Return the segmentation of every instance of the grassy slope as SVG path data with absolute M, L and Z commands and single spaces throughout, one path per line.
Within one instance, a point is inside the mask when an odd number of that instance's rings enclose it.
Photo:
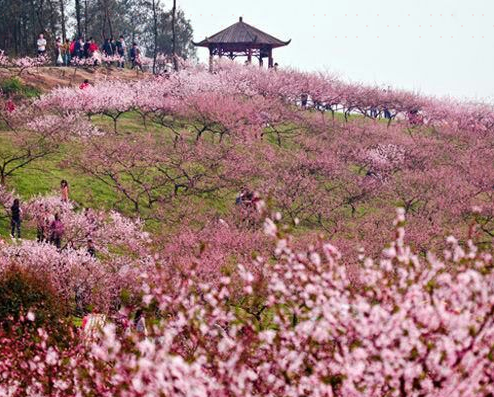
M 26 199 L 37 194 L 45 194 L 59 190 L 60 179 L 67 179 L 70 185 L 71 198 L 82 207 L 102 208 L 106 209 L 115 208 L 125 213 L 129 209 L 117 204 L 119 200 L 118 196 L 113 189 L 97 179 L 82 173 L 78 170 L 67 166 L 63 160 L 69 155 L 69 150 L 77 150 L 77 147 L 66 147 L 62 148 L 60 154 L 37 161 L 30 166 L 18 170 L 7 182 L 9 188 L 13 188 L 21 197 Z M 35 74 L 25 73 L 19 77 L 25 85 L 32 87 L 41 91 L 46 91 L 58 86 L 75 86 L 85 79 L 93 81 L 115 78 L 130 80 L 137 78 L 135 72 L 126 70 L 122 71 L 101 69 L 94 71 L 77 70 L 75 74 L 72 68 L 44 68 Z M 203 207 L 213 208 L 220 213 L 226 212 L 234 203 L 236 191 L 224 191 L 214 197 L 201 197 Z M 119 134 L 134 134 L 143 132 L 143 121 L 137 113 L 123 114 L 118 121 L 118 128 Z M 93 117 L 93 122 L 108 131 L 113 131 L 113 121 L 107 117 Z M 0 236 L 7 237 L 10 232 L 8 219 L 0 215 Z M 163 134 L 163 127 L 148 123 L 146 133 Z M 0 145 L 7 145 L 11 144 L 7 137 L 2 136 L 0 127 Z M 149 230 L 158 231 L 161 227 L 156 224 L 148 224 Z M 25 237 L 34 237 L 34 230 L 26 230 Z M 0 80 L 13 75 L 0 71 Z M 271 144 L 276 144 L 274 136 L 267 136 Z M 290 146 L 290 140 L 284 140 L 283 147 Z M 343 115 L 338 113 L 334 116 L 338 119 L 343 119 Z M 305 228 L 301 225 L 297 231 L 302 232 Z M 171 145 L 173 134 L 168 134 Z M 358 116 L 349 116 L 353 118 Z

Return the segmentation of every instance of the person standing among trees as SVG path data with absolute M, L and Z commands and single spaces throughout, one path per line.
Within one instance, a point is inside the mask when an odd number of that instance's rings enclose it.
M 46 50 L 46 46 L 47 42 L 42 33 L 41 33 L 37 41 L 37 50 L 38 56 L 43 57 L 45 56 Z
M 58 213 L 56 213 L 53 221 L 50 226 L 50 242 L 53 244 L 60 250 L 61 246 L 61 242 L 64 232 L 64 226 L 60 219 L 60 217 Z
M 86 58 L 90 58 L 90 47 L 92 39 L 92 38 L 86 40 L 83 46 L 83 57 Z
M 121 59 L 119 62 L 118 67 L 124 68 L 125 64 L 126 42 L 125 44 L 125 42 L 124 37 L 121 35 L 116 45 L 117 52 Z
M 96 257 L 96 248 L 92 239 L 89 238 L 87 242 L 87 251 L 90 256 L 94 258 Z
M 11 94 L 9 94 L 8 98 L 5 104 L 5 108 L 8 113 L 13 113 L 16 109 L 16 107 L 14 102 L 12 99 Z
M 140 50 L 136 43 L 134 42 L 132 47 L 130 51 L 130 57 L 132 65 L 132 69 L 133 69 L 137 66 L 142 72 L 143 70 L 140 56 L 141 54 Z
M 39 211 L 36 215 L 37 233 L 37 242 L 42 243 L 46 239 L 47 241 L 47 231 L 48 225 L 49 227 L 48 220 L 49 214 L 47 208 L 41 203 L 39 206 Z
M 95 53 L 99 51 L 99 47 L 98 46 L 93 38 L 91 38 L 90 41 L 89 48 L 89 52 L 88 57 L 92 57 Z
M 63 47 L 60 37 L 56 38 L 55 47 L 55 64 L 56 66 L 60 66 L 63 64 L 62 51 L 62 47 Z
M 71 53 L 72 53 L 71 49 L 72 45 L 69 39 L 67 38 L 62 46 L 62 54 L 63 64 L 64 66 L 68 66 L 70 63 Z
M 80 59 L 84 57 L 84 45 L 85 47 L 84 41 L 82 37 L 79 37 L 76 41 L 74 45 L 74 57 L 76 57 Z
M 138 309 L 135 314 L 134 323 L 135 329 L 138 334 L 143 337 L 147 337 L 148 336 L 148 332 L 146 326 L 145 318 L 141 309 Z
M 114 55 L 114 54 L 110 39 L 105 39 L 105 41 L 102 49 L 104 54 L 109 57 Z
M 89 80 L 85 79 L 81 85 L 79 87 L 80 90 L 83 90 L 89 87 L 90 85 Z
M 62 180 L 60 184 L 61 194 L 61 200 L 64 202 L 68 202 L 69 200 L 69 188 L 68 183 L 66 180 Z
M 110 39 L 110 43 L 112 54 L 113 55 L 117 55 L 117 47 L 115 39 L 112 36 Z
M 11 207 L 11 237 L 15 239 L 15 231 L 17 231 L 17 238 L 21 239 L 21 213 L 20 202 L 18 198 L 14 199 L 13 203 Z

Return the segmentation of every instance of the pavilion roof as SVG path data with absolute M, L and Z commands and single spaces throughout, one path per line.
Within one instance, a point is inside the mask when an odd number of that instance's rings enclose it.
M 240 17 L 238 22 L 215 34 L 213 36 L 207 37 L 202 41 L 198 43 L 193 42 L 193 44 L 197 46 L 208 47 L 211 45 L 227 44 L 244 45 L 255 45 L 256 47 L 263 46 L 269 46 L 273 48 L 285 46 L 289 44 L 291 40 L 285 42 L 274 37 L 242 21 L 244 20 Z

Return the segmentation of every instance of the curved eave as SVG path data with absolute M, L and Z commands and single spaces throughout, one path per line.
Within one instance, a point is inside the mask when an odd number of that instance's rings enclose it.
M 266 44 L 255 42 L 229 43 L 225 43 L 217 42 L 217 43 L 204 40 L 200 42 L 191 41 L 193 45 L 199 47 L 204 47 L 208 48 L 210 46 L 222 46 L 220 45 L 229 46 L 235 45 L 238 46 L 245 46 L 252 45 L 261 46 L 265 45 L 266 46 L 270 46 L 273 48 L 277 48 L 289 45 L 290 44 L 292 40 L 291 39 L 285 42 L 281 42 L 280 44 Z
M 273 45 L 273 48 L 276 48 L 286 46 L 290 44 L 292 40 L 290 38 L 289 40 L 285 42 L 281 42 L 283 43 L 279 45 Z
M 192 43 L 194 46 L 207 47 L 209 46 L 209 43 L 205 41 L 202 41 L 197 43 L 194 41 L 192 41 Z

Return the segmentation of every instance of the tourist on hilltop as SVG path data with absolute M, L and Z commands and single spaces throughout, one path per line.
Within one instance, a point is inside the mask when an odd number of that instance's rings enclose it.
M 113 47 L 112 47 L 110 39 L 105 39 L 105 41 L 103 45 L 102 50 L 105 55 L 109 57 L 114 55 Z
M 50 243 L 54 244 L 59 250 L 61 247 L 61 242 L 64 232 L 64 226 L 60 219 L 60 217 L 58 213 L 57 212 L 53 221 L 50 226 Z
M 39 57 L 43 56 L 44 58 L 46 51 L 46 46 L 47 42 L 42 33 L 41 33 L 38 38 L 37 43 L 37 51 Z
M 79 43 L 79 39 L 75 37 L 74 38 L 70 43 L 69 48 L 69 53 L 72 58 L 77 56 L 77 48 Z
M 86 58 L 90 58 L 90 47 L 92 38 L 90 38 L 86 40 L 83 46 L 83 57 Z
M 99 47 L 98 46 L 93 38 L 91 38 L 89 46 L 89 57 L 92 57 L 95 53 L 99 51 Z
M 69 189 L 68 182 L 65 180 L 61 180 L 60 186 L 61 192 L 61 200 L 64 202 L 68 202 L 69 200 Z M 87 81 L 86 79 L 85 83 Z
M 115 55 L 117 54 L 117 47 L 115 39 L 112 37 L 114 36 L 110 37 L 110 45 L 112 49 L 112 54 Z
M 60 66 L 63 64 L 62 51 L 62 43 L 60 37 L 56 38 L 55 47 L 55 64 L 56 66 Z
M 64 66 L 68 66 L 70 64 L 71 52 L 71 47 L 72 45 L 69 39 L 66 39 L 61 48 L 62 52 L 62 56 L 63 64 Z
M 21 238 L 21 213 L 20 202 L 18 198 L 14 199 L 13 203 L 11 207 L 11 237 L 15 239 L 15 233 L 17 230 L 17 238 Z
M 120 36 L 120 37 L 117 43 L 116 44 L 117 53 L 120 57 L 121 59 L 118 65 L 119 67 L 124 68 L 125 64 L 125 56 L 127 47 L 123 36 Z
M 85 53 L 84 48 L 85 44 L 83 38 L 81 37 L 79 37 L 76 42 L 74 46 L 74 57 L 76 57 L 80 59 L 83 58 Z
M 85 79 L 81 85 L 79 87 L 80 90 L 83 90 L 89 87 L 90 85 L 89 80 Z
M 141 52 L 137 45 L 138 44 L 134 42 L 130 51 L 130 58 L 132 65 L 131 69 L 133 69 L 137 67 L 142 71 L 143 71 L 141 59 Z

